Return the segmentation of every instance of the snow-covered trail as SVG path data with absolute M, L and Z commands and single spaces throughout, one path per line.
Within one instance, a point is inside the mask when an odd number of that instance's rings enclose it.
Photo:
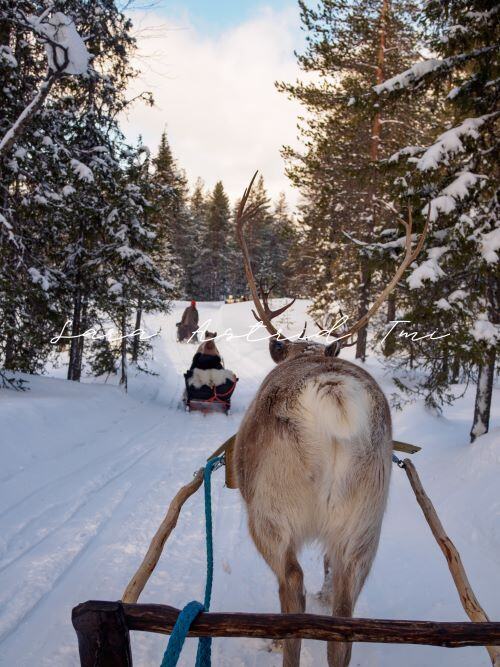
M 154 340 L 154 360 L 150 367 L 160 375 L 131 377 L 128 396 L 115 386 L 91 383 L 75 384 L 53 377 L 31 377 L 29 393 L 0 393 L 0 434 L 2 458 L 0 473 L 0 664 L 20 666 L 33 664 L 67 667 L 78 664 L 76 638 L 69 619 L 72 606 L 87 599 L 118 599 L 138 564 L 172 496 L 223 440 L 236 431 L 245 408 L 271 364 L 265 342 L 251 343 L 243 339 L 223 340 L 219 345 L 227 366 L 235 370 L 240 378 L 230 416 L 189 414 L 177 408 L 183 385 L 182 373 L 188 366 L 196 347 L 175 342 L 175 325 L 185 304 L 179 302 L 170 315 L 147 318 L 148 331 L 162 330 Z M 478 597 L 493 618 L 499 618 L 500 502 L 497 483 L 500 466 L 498 428 L 471 447 L 466 444 L 473 395 L 471 391 L 440 418 L 430 415 L 418 401 L 394 416 L 396 437 L 418 442 L 425 447 L 416 460 L 422 479 L 460 551 Z M 420 513 L 403 472 L 395 469 L 379 554 L 356 610 L 359 616 L 456 620 L 465 618 L 442 557 Z M 213 610 L 273 611 L 279 609 L 275 580 L 251 543 L 239 494 L 223 487 L 223 471 L 218 471 L 213 484 L 215 567 Z M 205 565 L 202 493 L 189 500 L 159 564 L 140 600 L 182 605 L 203 595 Z M 354 648 L 352 665 L 400 667 L 489 665 L 485 649 L 446 649 L 358 644 Z M 214 665 L 279 666 L 282 656 L 268 652 L 267 641 L 231 639 L 214 641 Z M 243 334 L 253 321 L 249 304 L 226 305 L 200 304 L 201 321 L 212 319 L 208 329 Z M 165 637 L 133 633 L 134 665 L 158 665 L 166 642 Z M 309 610 L 326 613 L 313 594 L 321 585 L 322 557 L 312 547 L 303 553 Z M 304 641 L 302 665 L 325 665 L 323 644 Z M 290 316 L 290 330 L 301 330 L 306 304 L 298 303 Z M 389 395 L 395 389 L 375 362 L 368 365 Z M 180 664 L 192 665 L 196 642 L 189 639 Z M 493 426 L 500 424 L 498 411 Z

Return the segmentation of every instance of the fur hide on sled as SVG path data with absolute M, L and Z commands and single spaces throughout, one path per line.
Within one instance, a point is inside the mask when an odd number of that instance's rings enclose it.
M 216 387 L 224 384 L 228 380 L 235 382 L 236 378 L 235 374 L 228 369 L 209 369 L 205 370 L 197 368 L 193 368 L 192 376 L 188 380 L 188 385 L 192 386 L 197 389 L 201 388 L 203 386 Z

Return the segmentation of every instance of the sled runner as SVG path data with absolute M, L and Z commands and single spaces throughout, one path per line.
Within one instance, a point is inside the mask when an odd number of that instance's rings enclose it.
M 230 411 L 231 398 L 238 380 L 236 377 L 234 381 L 226 379 L 224 383 L 216 386 L 202 385 L 201 387 L 197 387 L 189 383 L 191 377 L 189 373 L 185 373 L 185 391 L 183 399 L 185 406 L 188 411 L 215 412 L 223 412 L 226 414 Z

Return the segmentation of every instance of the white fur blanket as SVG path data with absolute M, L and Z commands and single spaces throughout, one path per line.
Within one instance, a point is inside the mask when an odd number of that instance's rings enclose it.
M 197 368 L 193 368 L 193 375 L 188 380 L 188 384 L 198 389 L 203 386 L 208 386 L 212 387 L 222 385 L 228 380 L 235 381 L 236 377 L 234 373 L 228 369 L 209 369 L 205 370 Z

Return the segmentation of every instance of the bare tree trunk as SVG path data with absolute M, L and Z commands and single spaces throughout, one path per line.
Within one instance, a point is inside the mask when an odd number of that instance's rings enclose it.
M 73 309 L 72 323 L 70 347 L 69 352 L 69 361 L 67 379 L 77 381 L 78 379 L 76 372 L 78 357 L 79 339 L 78 337 L 81 332 L 81 294 L 79 289 L 77 289 L 74 294 Z
M 8 308 L 5 318 L 5 335 L 6 339 L 4 353 L 4 368 L 8 370 L 14 370 L 15 360 L 14 336 L 15 326 L 15 311 Z
M 358 319 L 364 316 L 368 310 L 369 302 L 369 290 L 371 282 L 371 276 L 366 258 L 361 258 L 360 267 L 360 283 L 358 297 Z M 367 327 L 366 325 L 358 331 L 356 347 L 356 358 L 365 361 L 366 357 L 367 337 Z
M 495 365 L 496 354 L 494 348 L 490 348 L 486 356 L 485 363 L 479 366 L 478 378 L 475 402 L 474 419 L 470 434 L 471 442 L 481 435 L 488 432 L 489 425 L 492 395 Z
M 126 312 L 124 308 L 122 315 L 121 322 L 121 376 L 119 384 L 124 386 L 126 393 L 127 391 L 128 384 L 127 371 L 127 348 L 126 327 L 127 323 Z
M 78 338 L 78 343 L 76 353 L 76 357 L 74 371 L 74 375 L 73 379 L 80 382 L 82 369 L 83 355 L 84 345 L 85 339 L 83 335 Z M 80 333 L 86 332 L 87 324 L 87 300 L 84 296 L 82 299 Z
M 132 362 L 137 363 L 138 359 L 140 342 L 140 334 L 135 333 L 133 340 L 132 349 Z M 136 315 L 135 325 L 134 332 L 136 332 L 140 329 L 141 325 L 142 313 L 142 303 L 140 298 L 139 300 Z
M 387 308 L 386 321 L 389 324 L 396 319 L 396 296 L 394 292 L 391 292 L 388 298 L 387 304 Z M 394 353 L 395 349 L 395 338 L 392 334 L 387 337 L 384 343 L 383 350 L 384 356 L 389 357 Z
M 389 294 L 387 302 L 387 323 L 393 322 L 396 318 L 396 296 L 394 291 Z

